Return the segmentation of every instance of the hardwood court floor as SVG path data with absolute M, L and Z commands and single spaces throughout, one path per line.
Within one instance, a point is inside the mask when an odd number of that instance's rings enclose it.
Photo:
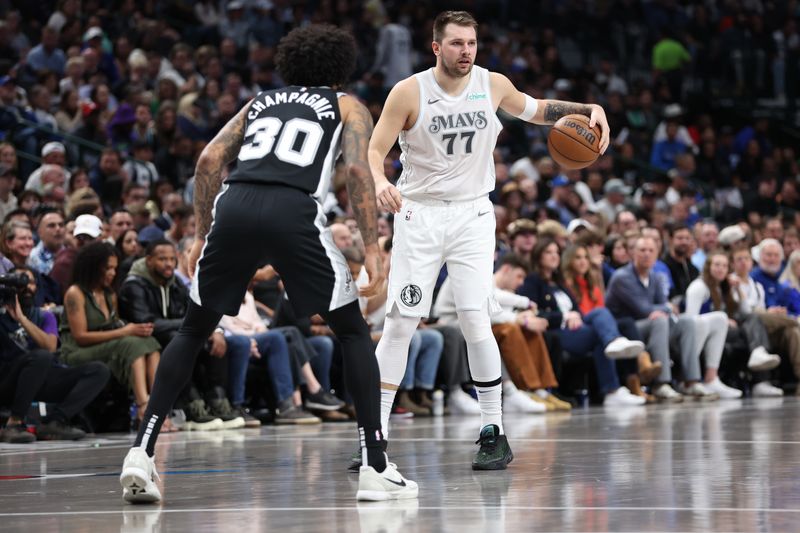
M 563 415 L 506 415 L 505 425 L 515 457 L 507 472 L 473 472 L 469 467 L 479 422 L 477 417 L 422 418 L 394 422 L 389 452 L 404 474 L 420 483 L 420 500 L 390 503 L 356 503 L 357 477 L 345 469 L 355 441 L 353 424 L 310 427 L 264 427 L 259 430 L 167 434 L 158 442 L 157 463 L 162 476 L 165 501 L 162 506 L 133 506 L 122 503 L 117 477 L 132 435 L 113 435 L 71 444 L 0 445 L 0 531 L 148 532 L 153 531 L 405 532 L 596 531 L 723 531 L 800 532 L 800 398 L 784 398 L 654 407 L 612 411 L 594 408 Z

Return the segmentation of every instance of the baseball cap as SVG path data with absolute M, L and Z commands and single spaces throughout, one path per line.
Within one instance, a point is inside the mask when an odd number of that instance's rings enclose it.
M 559 187 L 569 186 L 571 183 L 566 176 L 560 174 L 551 180 L 550 185 L 552 188 Z
M 666 106 L 663 111 L 663 116 L 666 118 L 677 118 L 683 114 L 683 110 L 680 104 L 674 103 Z
M 724 246 L 729 246 L 737 242 L 746 238 L 746 234 L 742 228 L 738 225 L 726 226 L 721 230 L 718 236 L 718 242 Z
M 595 226 L 586 220 L 582 218 L 572 219 L 567 227 L 567 233 L 571 235 L 579 228 L 584 228 L 590 231 L 594 231 Z
M 631 190 L 622 180 L 617 178 L 613 178 L 607 182 L 604 186 L 604 193 L 606 194 L 613 193 L 630 194 Z
M 85 214 L 77 217 L 75 221 L 75 227 L 73 233 L 74 237 L 83 234 L 88 235 L 93 238 L 96 238 L 100 236 L 102 232 L 102 223 L 100 219 L 93 215 Z
M 644 183 L 641 188 L 642 196 L 653 196 L 653 197 L 657 196 L 657 192 L 653 184 L 651 183 Z
M 65 148 L 63 144 L 59 142 L 53 141 L 48 143 L 44 145 L 41 152 L 41 156 L 44 157 L 56 152 L 65 153 Z
M 164 233 L 161 229 L 154 225 L 150 225 L 141 229 L 138 234 L 138 240 L 140 244 L 146 245 L 151 242 L 160 239 L 164 237 Z
M 102 37 L 104 34 L 103 30 L 100 27 L 94 26 L 89 28 L 84 35 L 84 41 L 88 41 L 94 38 L 98 37 Z
M 507 233 L 510 240 L 512 240 L 518 235 L 524 233 L 536 234 L 537 227 L 535 221 L 528 219 L 522 218 L 514 221 L 507 226 Z

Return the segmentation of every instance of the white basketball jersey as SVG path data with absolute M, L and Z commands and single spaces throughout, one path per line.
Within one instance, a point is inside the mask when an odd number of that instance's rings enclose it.
M 486 195 L 495 188 L 495 171 L 493 153 L 502 126 L 495 113 L 491 99 L 489 70 L 473 65 L 468 85 L 459 96 L 449 96 L 436 82 L 433 68 L 415 75 L 419 86 L 419 113 L 413 128 L 400 132 L 399 141 L 402 151 L 401 159 L 403 170 L 397 185 L 403 196 L 413 200 L 422 201 L 428 199 L 458 201 L 470 201 Z

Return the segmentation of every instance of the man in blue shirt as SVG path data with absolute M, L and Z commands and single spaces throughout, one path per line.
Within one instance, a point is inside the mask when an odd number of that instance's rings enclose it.
M 46 25 L 42 30 L 42 34 L 41 43 L 29 51 L 27 58 L 27 62 L 33 71 L 37 73 L 44 71 L 50 71 L 62 76 L 66 65 L 66 57 L 63 51 L 57 47 L 59 36 L 59 32 L 55 29 Z
M 653 394 L 661 401 L 680 402 L 684 398 L 670 386 L 672 380 L 669 349 L 671 339 L 680 345 L 681 368 L 686 386 L 686 392 L 697 399 L 706 400 L 718 399 L 718 395 L 707 390 L 700 381 L 701 373 L 695 321 L 688 317 L 674 317 L 676 310 L 667 300 L 664 278 L 655 274 L 653 270 L 657 255 L 655 240 L 649 237 L 641 237 L 636 240 L 631 263 L 614 271 L 608 286 L 606 296 L 606 306 L 615 317 L 629 317 L 634 319 L 652 357 L 663 364 L 661 375 L 654 381 Z

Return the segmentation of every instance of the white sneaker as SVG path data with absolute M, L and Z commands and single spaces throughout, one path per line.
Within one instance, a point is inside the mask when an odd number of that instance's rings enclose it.
M 532 400 L 527 394 L 515 388 L 512 391 L 504 387 L 503 396 L 503 410 L 510 413 L 522 413 L 535 414 L 544 413 L 548 410 L 545 404 Z
M 469 414 L 473 415 L 480 414 L 480 408 L 477 401 L 459 387 L 457 387 L 450 392 L 448 398 L 448 406 L 453 414 Z
M 606 394 L 603 403 L 604 406 L 609 407 L 638 406 L 646 404 L 646 399 L 641 396 L 634 395 L 625 387 L 621 386 L 616 391 Z
M 717 377 L 711 382 L 704 383 L 705 388 L 712 393 L 717 393 L 721 399 L 738 399 L 742 397 L 742 391 L 738 389 L 728 386 Z
M 653 394 L 659 402 L 664 402 L 679 403 L 684 401 L 683 395 L 674 390 L 668 383 L 663 383 L 657 387 L 653 390 Z
M 752 371 L 766 371 L 776 368 L 780 363 L 780 358 L 777 354 L 769 354 L 763 346 L 759 346 L 751 352 L 748 362 L 748 369 Z
M 630 340 L 624 337 L 618 337 L 609 343 L 604 350 L 605 356 L 612 360 L 621 359 L 628 359 L 637 357 L 646 348 L 643 342 L 634 340 Z
M 388 462 L 385 470 L 379 474 L 372 466 L 361 466 L 359 473 L 359 488 L 356 496 L 357 500 L 370 501 L 382 501 L 400 499 L 410 499 L 418 497 L 418 486 L 416 482 L 406 479 L 398 472 L 395 464 Z
M 698 401 L 714 401 L 719 400 L 720 396 L 718 393 L 710 391 L 700 382 L 695 382 L 689 386 L 682 385 L 681 392 L 684 396 L 692 397 L 691 398 Z
M 753 397 L 782 397 L 784 393 L 782 389 L 774 386 L 768 381 L 763 381 L 754 385 L 752 389 L 752 393 Z
M 119 479 L 123 490 L 123 500 L 133 503 L 153 503 L 161 500 L 161 494 L 155 482 L 160 480 L 154 465 L 153 458 L 149 457 L 145 449 L 140 447 L 135 447 L 130 449 L 124 460 L 122 472 Z

